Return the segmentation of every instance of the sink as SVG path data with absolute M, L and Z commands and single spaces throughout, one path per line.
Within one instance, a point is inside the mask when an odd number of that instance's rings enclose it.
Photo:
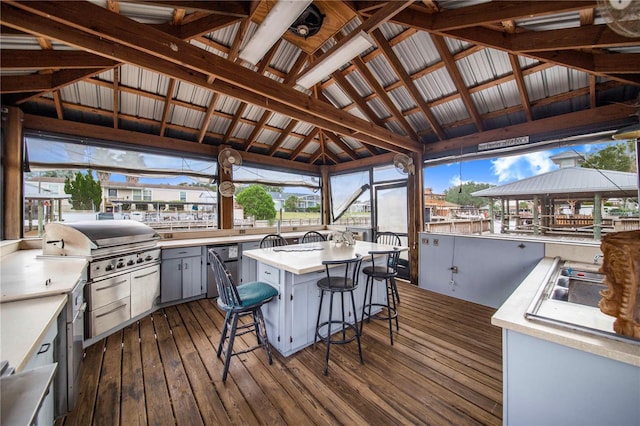
M 592 271 L 588 271 L 579 269 L 575 269 L 568 267 L 563 267 L 560 271 L 560 275 L 564 277 L 573 277 L 592 280 L 596 280 L 602 282 L 605 276 L 601 273 Z
M 597 307 L 601 297 L 600 292 L 607 288 L 602 279 L 598 280 L 570 278 L 564 276 L 560 276 L 550 294 L 551 299 L 559 300 L 593 307 Z

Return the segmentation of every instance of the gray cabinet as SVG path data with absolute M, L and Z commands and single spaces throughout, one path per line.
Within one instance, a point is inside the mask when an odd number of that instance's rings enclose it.
M 544 243 L 539 242 L 472 236 L 419 233 L 419 287 L 432 291 L 487 306 L 498 308 L 504 302 L 544 255 Z
M 160 295 L 161 303 L 176 301 L 202 295 L 206 290 L 206 286 L 203 279 L 202 266 L 202 251 L 200 246 L 183 248 L 169 249 L 163 250 L 162 254 Z
M 53 321 L 52 325 L 49 327 L 36 352 L 28 362 L 25 367 L 24 371 L 30 370 L 48 365 L 58 361 L 54 353 L 55 342 L 58 335 L 58 321 Z M 49 425 L 54 423 L 54 385 L 51 383 L 48 391 L 43 400 L 37 415 L 37 419 L 35 424 L 42 425 Z

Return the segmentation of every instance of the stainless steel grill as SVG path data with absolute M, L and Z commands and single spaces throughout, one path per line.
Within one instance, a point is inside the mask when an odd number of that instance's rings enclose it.
M 86 284 L 83 289 L 74 289 L 86 303 L 86 312 L 85 316 L 70 313 L 69 317 L 80 323 L 69 326 L 67 340 L 71 342 L 84 342 L 77 350 L 68 351 L 69 362 L 68 383 L 69 405 L 71 406 L 77 396 L 77 379 L 79 375 L 82 356 L 82 348 L 119 329 L 152 310 L 158 302 L 160 294 L 160 264 L 161 250 L 156 246 L 160 237 L 152 228 L 133 220 L 116 220 L 112 221 L 79 222 L 66 224 L 60 223 L 46 224 L 43 242 L 43 257 L 62 257 L 67 256 L 84 257 L 89 261 Z M 82 300 L 74 297 L 74 307 L 83 305 Z

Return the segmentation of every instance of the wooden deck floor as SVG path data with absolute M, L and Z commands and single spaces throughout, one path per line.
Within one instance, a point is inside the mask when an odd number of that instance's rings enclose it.
M 324 344 L 308 348 L 286 359 L 274 351 L 274 364 L 269 366 L 263 350 L 233 358 L 226 386 L 221 380 L 223 362 L 216 357 L 215 349 L 224 317 L 212 300 L 205 299 L 163 309 L 87 348 L 78 407 L 56 423 L 60 425 L 211 424 L 266 424 L 270 425 L 345 424 L 352 425 L 375 424 L 502 424 L 502 396 L 501 331 L 489 323 L 493 309 L 425 291 L 407 283 L 399 282 L 402 303 L 399 309 L 400 331 L 394 335 L 394 346 L 390 346 L 385 321 L 373 321 L 365 325 L 362 341 L 365 364 L 359 365 L 356 344 L 332 346 L 328 378 L 323 375 Z

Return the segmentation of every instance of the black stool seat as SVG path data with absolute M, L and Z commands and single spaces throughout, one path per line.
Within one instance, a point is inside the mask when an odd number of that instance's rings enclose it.
M 225 343 L 227 343 L 222 380 L 226 382 L 231 357 L 250 352 L 262 347 L 266 351 L 268 362 L 272 365 L 272 358 L 265 323 L 261 309 L 262 305 L 272 300 L 278 293 L 277 289 L 266 283 L 260 282 L 254 282 L 246 283 L 236 287 L 233 282 L 230 273 L 217 253 L 211 248 L 208 253 L 219 294 L 217 304 L 226 314 L 222 332 L 217 351 L 217 357 L 221 356 Z M 247 333 L 255 333 L 257 338 L 257 345 L 241 351 L 233 352 L 233 347 L 235 338 Z M 240 317 L 252 316 L 252 321 L 238 325 Z
M 369 251 L 372 257 L 372 265 L 362 269 L 362 271 L 367 277 L 365 289 L 364 303 L 361 318 L 360 331 L 361 333 L 366 317 L 368 323 L 372 319 L 388 321 L 389 327 L 389 333 L 391 345 L 393 345 L 393 339 L 392 320 L 395 320 L 396 328 L 399 332 L 398 315 L 396 301 L 396 291 L 394 278 L 397 276 L 397 268 L 400 250 L 396 248 L 392 250 Z M 376 281 L 384 281 L 386 289 L 386 303 L 372 303 L 373 289 L 373 283 Z M 381 311 L 374 314 L 370 313 L 373 307 L 380 307 Z
M 346 344 L 357 340 L 360 362 L 364 363 L 363 359 L 360 340 L 360 334 L 353 291 L 357 288 L 362 256 L 358 255 L 352 259 L 321 262 L 325 267 L 326 277 L 319 280 L 316 285 L 321 291 L 314 341 L 314 345 L 320 339 L 326 343 L 326 348 L 324 374 L 328 376 L 328 364 L 331 344 Z M 353 323 L 348 322 L 345 313 L 344 293 L 350 294 L 354 319 Z M 340 294 L 342 316 L 339 320 L 333 318 L 334 294 Z M 329 293 L 329 309 L 327 321 L 320 322 L 323 302 L 325 293 Z M 330 267 L 334 267 L 334 271 L 342 269 L 340 274 L 336 273 L 331 274 Z M 332 335 L 332 330 L 338 330 L 338 334 Z

